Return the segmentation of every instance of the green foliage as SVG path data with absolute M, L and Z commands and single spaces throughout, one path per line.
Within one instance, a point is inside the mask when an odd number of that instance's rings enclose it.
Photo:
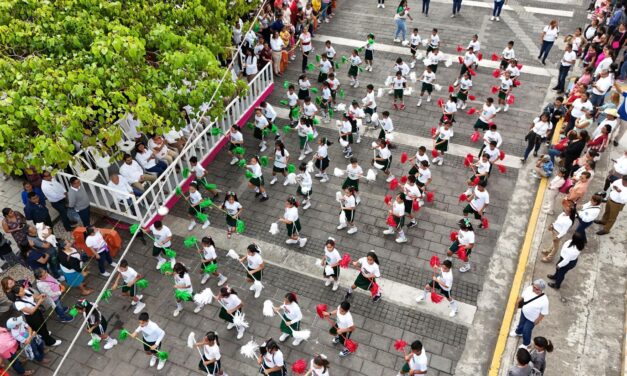
M 259 1 L 237 0 L 190 0 L 182 2 L 137 0 L 131 1 L 65 0 L 49 1 L 24 0 L 20 1 L 1 1 L 0 6 L 0 154 L 0 168 L 7 173 L 22 174 L 32 167 L 54 166 L 59 169 L 67 167 L 75 150 L 73 141 L 84 147 L 95 146 L 111 156 L 115 145 L 121 138 L 121 130 L 113 124 L 125 113 L 132 113 L 141 123 L 140 131 L 146 134 L 164 133 L 171 127 L 179 128 L 185 124 L 178 109 L 188 104 L 196 108 L 211 97 L 225 72 L 219 63 L 231 54 L 231 25 L 239 18 L 258 6 Z M 221 87 L 208 114 L 213 119 L 222 115 L 226 103 L 245 88 L 245 84 L 226 79 Z

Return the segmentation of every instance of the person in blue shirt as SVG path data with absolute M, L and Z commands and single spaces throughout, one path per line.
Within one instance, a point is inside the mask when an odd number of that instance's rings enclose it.
M 535 168 L 531 173 L 534 178 L 540 179 L 544 177 L 547 178 L 551 176 L 554 168 L 554 164 L 551 160 L 550 155 L 544 155 L 540 157 L 536 163 Z
M 24 189 L 21 193 L 21 198 L 24 205 L 25 206 L 27 205 L 28 199 L 28 193 L 33 192 L 35 192 L 39 197 L 39 201 L 42 205 L 46 206 L 46 199 L 44 194 L 40 188 L 38 187 L 33 187 L 31 183 L 29 182 L 24 182 L 23 185 L 23 189 Z
M 35 192 L 31 192 L 27 194 L 28 200 L 24 210 L 26 219 L 31 220 L 35 223 L 39 223 L 43 222 L 48 226 L 52 228 L 53 224 L 47 207 L 41 204 L 39 197 Z

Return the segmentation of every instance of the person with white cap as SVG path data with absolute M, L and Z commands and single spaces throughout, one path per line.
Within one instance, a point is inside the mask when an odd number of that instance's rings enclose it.
M 523 337 L 523 346 L 530 347 L 532 336 L 532 332 L 535 326 L 539 325 L 545 316 L 549 314 L 549 302 L 548 298 L 544 293 L 546 286 L 546 282 L 542 279 L 536 279 L 533 284 L 525 288 L 522 292 L 521 296 L 517 299 L 516 306 L 521 309 L 519 322 L 516 328 L 510 332 L 510 337 Z
M 50 358 L 45 358 L 44 341 L 38 335 L 24 320 L 22 316 L 14 317 L 8 319 L 6 323 L 6 327 L 15 340 L 19 343 L 26 357 L 30 360 L 35 360 L 41 364 L 45 365 L 50 363 Z
M 617 218 L 627 202 L 627 175 L 623 175 L 621 179 L 616 180 L 611 184 L 608 198 L 605 206 L 605 210 L 601 219 L 593 222 L 598 224 L 603 225 L 603 229 L 600 230 L 595 234 L 600 235 L 604 235 L 609 233 Z

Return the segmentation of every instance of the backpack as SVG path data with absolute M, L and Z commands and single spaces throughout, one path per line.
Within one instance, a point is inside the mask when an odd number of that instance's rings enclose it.
M 8 360 L 11 356 L 16 351 L 18 347 L 18 343 L 8 330 L 4 327 L 0 327 L 0 357 Z

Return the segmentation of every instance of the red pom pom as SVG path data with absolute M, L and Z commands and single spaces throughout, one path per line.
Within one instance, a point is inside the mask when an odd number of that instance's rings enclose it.
M 489 227 L 489 222 L 487 218 L 488 217 L 483 217 L 482 222 L 482 226 L 484 229 L 488 229 Z
M 432 127 L 431 130 L 431 136 L 434 137 L 437 131 L 438 130 L 434 127 Z
M 477 109 L 475 108 L 471 108 L 469 109 L 468 109 L 466 113 L 469 115 L 472 115 L 476 113 L 477 111 Z
M 348 268 L 349 265 L 351 261 L 351 258 L 349 254 L 345 253 L 342 257 L 342 258 L 339 262 L 339 266 L 344 269 Z
M 459 202 L 463 202 L 467 201 L 468 197 L 465 193 L 461 193 L 463 194 L 460 194 L 458 198 Z
M 448 90 L 449 93 L 453 93 L 455 90 L 453 85 L 449 85 Z
M 327 305 L 325 304 L 320 304 L 316 305 L 316 312 L 320 319 L 324 318 L 324 317 L 323 313 L 327 311 Z
M 389 215 L 386 220 L 387 225 L 392 227 L 396 227 L 397 225 L 395 220 L 393 216 L 394 215 Z
M 465 167 L 469 167 L 474 161 L 474 156 L 471 154 L 467 154 L 463 162 Z
M 391 194 L 386 194 L 384 197 L 384 203 L 387 205 L 389 205 L 392 199 L 392 198 Z
M 471 163 L 466 157 L 463 161 L 464 166 L 466 167 L 470 167 Z
M 451 231 L 450 234 L 450 240 L 453 241 L 457 240 L 458 236 L 458 232 L 454 231 Z
M 469 68 L 468 67 L 468 71 L 471 76 L 476 76 L 476 73 L 473 69 Z
M 480 51 L 477 55 L 478 62 L 479 60 L 480 62 L 483 58 L 483 56 L 481 52 Z
M 433 291 L 432 291 L 430 295 L 430 297 L 433 303 L 440 303 L 444 298 L 444 297 L 440 295 Z
M 426 196 L 427 198 L 427 202 L 433 202 L 434 198 L 434 192 L 429 191 Z
M 400 157 L 400 160 L 402 164 L 406 163 L 406 162 L 408 159 L 408 154 L 405 152 L 403 152 Z
M 518 71 L 519 70 L 521 70 L 523 66 L 522 64 L 517 64 Z
M 495 69 L 492 73 L 492 75 L 494 78 L 498 78 L 501 74 L 500 70 L 499 69 Z
M 394 343 L 394 348 L 398 351 L 400 352 L 404 352 L 405 347 L 407 346 L 407 342 L 401 339 L 397 339 Z
M 416 201 L 413 201 L 412 205 L 412 209 L 415 213 L 416 212 L 420 210 L 420 204 L 418 200 L 414 200 Z
M 442 117 L 442 121 L 445 122 L 447 122 L 449 120 L 448 116 L 444 115 Z
M 435 256 L 432 256 L 429 263 L 432 268 L 438 266 L 440 266 L 441 263 L 439 257 L 437 255 L 433 255 Z
M 491 56 L 491 60 L 493 61 L 497 61 L 499 60 L 499 56 L 495 53 L 494 52 Z
M 519 80 L 515 79 L 514 81 L 513 79 L 513 84 L 518 87 L 519 85 L 520 87 L 521 83 Z
M 400 180 L 401 184 L 405 184 L 407 182 L 408 178 L 408 177 L 404 175 L 402 176 L 401 176 Z
M 437 103 L 438 107 L 443 107 L 444 103 L 444 100 L 441 98 L 439 98 Z
M 505 154 L 503 150 L 500 150 L 499 153 L 499 159 L 502 160 L 505 158 Z
M 292 371 L 294 374 L 301 375 L 305 374 L 305 373 L 307 369 L 307 365 L 304 359 L 299 359 L 293 363 L 292 367 Z
M 344 345 L 347 350 L 351 353 L 353 353 L 357 350 L 358 346 L 359 345 L 355 342 L 349 339 L 346 339 Z
M 468 260 L 467 251 L 465 247 L 463 246 L 459 246 L 457 251 L 456 253 L 460 260 L 464 262 L 467 262 Z
M 514 104 L 515 100 L 515 99 L 514 95 L 510 95 L 512 94 L 508 95 L 507 100 L 506 100 L 508 105 L 510 105 Z
M 436 158 L 437 157 L 439 156 L 439 152 L 435 149 L 434 148 L 431 152 L 432 157 Z
M 378 295 L 379 293 L 379 286 L 376 282 L 372 282 L 370 288 L 370 292 L 372 297 L 374 297 Z
M 472 95 L 468 95 L 468 99 L 471 100 L 475 100 L 476 98 L 476 96 Z
M 489 126 L 491 126 L 495 124 L 494 122 L 490 120 L 488 123 Z
M 480 180 L 480 178 L 476 176 L 475 176 L 472 182 L 472 185 L 476 185 L 479 184 Z
M 457 45 L 457 52 L 462 52 L 464 49 L 461 45 Z
M 460 64 L 463 64 L 464 59 L 462 58 L 464 57 L 458 56 L 458 60 Z
M 389 182 L 389 189 L 391 190 L 395 190 L 397 189 L 399 184 L 398 179 L 395 178 Z
M 492 94 L 496 94 L 499 90 L 500 89 L 496 86 L 493 86 L 491 89 Z
M 480 133 L 477 131 L 475 131 L 471 136 L 471 141 L 474 143 L 478 142 L 478 141 L 480 137 Z
M 506 173 L 506 168 L 505 166 L 501 164 L 497 164 L 497 167 L 500 173 Z

